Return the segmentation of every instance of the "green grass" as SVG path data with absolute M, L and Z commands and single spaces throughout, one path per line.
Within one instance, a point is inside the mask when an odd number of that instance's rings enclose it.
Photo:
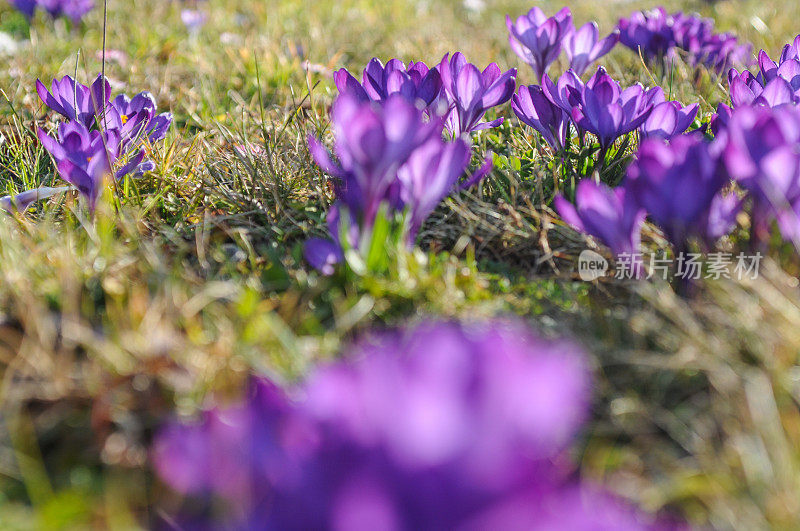
M 533 156 L 531 130 L 507 126 L 479 137 L 477 152 L 495 151 L 495 169 L 482 187 L 446 200 L 423 229 L 415 252 L 393 251 L 382 274 L 320 276 L 302 260 L 302 244 L 309 236 L 325 234 L 324 215 L 333 198 L 304 143 L 309 132 L 331 140 L 327 112 L 335 93 L 329 71 L 344 66 L 357 71 L 373 56 L 438 61 L 444 53 L 462 49 L 472 62 L 520 68 L 520 82 L 533 83 L 533 76 L 508 48 L 503 15 L 527 12 L 529 1 L 492 1 L 481 15 L 468 12 L 456 1 L 209 0 L 210 22 L 197 36 L 189 36 L 180 21 L 177 1 L 109 2 L 108 74 L 116 92 L 149 90 L 177 118 L 166 142 L 151 153 L 158 168 L 143 179 L 122 181 L 92 220 L 76 197 L 60 196 L 37 205 L 27 215 L 0 218 L 0 529 L 134 528 L 154 521 L 147 507 L 164 492 L 147 469 L 147 447 L 157 425 L 174 413 L 192 413 L 212 396 L 234 398 L 253 372 L 287 382 L 302 377 L 313 363 L 334 356 L 360 332 L 437 317 L 473 319 L 516 314 L 546 335 L 575 335 L 592 353 L 597 376 L 593 419 L 578 454 L 583 472 L 644 508 L 720 529 L 790 529 L 800 527 L 800 309 L 794 253 L 777 253 L 760 280 L 705 282 L 688 301 L 664 285 L 586 284 L 574 278 L 574 258 L 586 242 L 556 219 L 543 201 L 542 183 L 552 182 L 552 168 Z M 52 129 L 54 121 L 37 99 L 33 83 L 76 72 L 86 82 L 101 70 L 102 12 L 95 9 L 80 28 L 38 17 L 30 27 L 5 5 L 0 6 L 0 30 L 26 42 L 0 66 L 0 193 L 11 193 L 58 181 L 51 161 L 33 137 L 34 125 Z M 719 30 L 730 30 L 774 54 L 797 33 L 798 4 L 788 2 L 665 2 L 669 8 L 696 10 L 716 19 Z M 700 103 L 705 115 L 726 95 L 721 82 L 678 65 L 668 76 L 673 99 Z M 594 19 L 608 32 L 618 18 L 650 3 L 570 2 L 578 23 Z M 605 62 L 614 78 L 653 84 L 649 75 L 631 51 L 618 47 Z M 232 148 L 243 143 L 260 149 L 245 157 Z M 544 2 L 551 13 L 561 4 Z M 647 231 L 653 246 L 659 235 Z

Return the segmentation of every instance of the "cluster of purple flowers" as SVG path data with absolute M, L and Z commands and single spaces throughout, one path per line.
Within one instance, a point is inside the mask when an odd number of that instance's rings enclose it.
M 69 76 L 52 81 L 50 91 L 42 82 L 37 80 L 37 93 L 45 105 L 65 118 L 59 125 L 54 138 L 39 127 L 38 136 L 42 144 L 55 160 L 59 175 L 84 197 L 92 211 L 95 207 L 106 178 L 112 175 L 118 179 L 128 175 L 139 176 L 155 168 L 153 162 L 145 159 L 145 143 L 153 144 L 164 139 L 173 120 L 171 113 L 156 114 L 156 101 L 150 93 L 143 92 L 131 98 L 122 94 L 111 100 L 111 86 L 101 75 L 89 88 Z M 29 199 L 46 197 L 42 192 L 29 191 L 13 198 L 4 198 L 4 204 L 22 210 L 30 204 Z
M 11 4 L 24 14 L 29 18 L 33 17 L 37 8 L 41 8 L 54 18 L 65 16 L 71 19 L 74 23 L 78 23 L 94 6 L 94 0 L 10 0 Z
M 381 335 L 358 344 L 347 360 L 320 368 L 288 395 L 267 380 L 255 380 L 244 404 L 207 411 L 198 424 L 173 423 L 163 428 L 155 442 L 153 460 L 160 477 L 177 492 L 201 497 L 215 496 L 227 502 L 227 513 L 206 526 L 236 529 L 647 529 L 645 518 L 589 484 L 570 479 L 567 451 L 588 413 L 590 376 L 584 354 L 572 344 L 538 339 L 516 323 L 467 324 L 439 323 Z
M 539 7 L 534 7 L 525 15 L 520 16 L 514 21 L 507 15 L 506 21 L 509 32 L 509 42 L 514 52 L 526 63 L 531 66 L 541 83 L 550 66 L 556 61 L 563 50 L 569 61 L 569 68 L 580 77 L 593 63 L 610 52 L 619 40 L 619 34 L 616 30 L 604 38 L 600 39 L 598 25 L 594 22 L 590 22 L 578 29 L 574 27 L 570 9 L 566 6 L 552 17 L 547 17 Z
M 695 67 L 703 65 L 720 74 L 736 64 L 744 64 L 750 61 L 751 46 L 739 43 L 734 35 L 727 33 L 715 33 L 713 20 L 679 12 L 670 15 L 662 6 L 649 11 L 633 13 L 630 17 L 619 21 L 620 42 L 643 56 L 646 60 L 664 60 L 677 54 L 679 50 L 685 53 L 689 64 Z
M 345 68 L 334 73 L 334 79 L 340 94 L 349 95 L 361 101 L 385 102 L 391 95 L 398 95 L 408 102 L 424 108 L 426 116 L 433 118 L 444 115 L 446 127 L 455 137 L 498 126 L 504 122 L 502 117 L 489 122 L 481 121 L 488 110 L 508 102 L 515 89 L 516 69 L 511 69 L 503 73 L 496 63 L 492 63 L 482 70 L 467 61 L 463 54 L 459 52 L 450 57 L 449 53 L 433 69 L 421 62 L 411 62 L 407 65 L 395 58 L 385 65 L 377 58 L 373 59 L 363 71 L 361 83 Z
M 379 216 L 406 215 L 405 239 L 410 246 L 427 217 L 442 199 L 459 187 L 468 187 L 478 182 L 491 168 L 489 161 L 473 176 L 465 176 L 472 155 L 468 133 L 500 125 L 502 118 L 489 122 L 481 121 L 488 110 L 509 100 L 515 88 L 515 70 L 503 72 L 493 63 L 481 71 L 458 53 L 452 57 L 446 56 L 436 68 L 429 68 L 421 62 L 407 64 L 395 59 L 385 65 L 374 58 L 364 70 L 361 83 L 345 69 L 337 71 L 334 76 L 340 95 L 334 104 L 331 115 L 336 139 L 335 152 L 338 162 L 334 162 L 322 144 L 313 136 L 308 139 L 312 156 L 323 171 L 333 177 L 337 201 L 329 211 L 327 220 L 332 240 L 312 239 L 307 242 L 305 253 L 307 260 L 325 274 L 332 274 L 335 265 L 343 260 L 348 248 L 368 253 L 372 243 L 372 230 Z M 455 138 L 446 142 L 443 133 L 446 126 Z
M 731 69 L 728 74 L 731 102 L 734 107 L 753 105 L 777 106 L 784 104 L 795 104 L 800 103 L 800 60 L 798 60 L 798 49 L 800 45 L 800 35 L 794 42 L 786 45 L 780 57 L 778 62 L 773 61 L 764 50 L 759 51 L 758 60 L 759 71 L 754 75 L 748 70 L 739 71 L 735 69 Z
M 697 114 L 697 106 L 682 107 L 676 102 L 657 102 L 639 131 L 644 139 L 621 187 L 613 191 L 600 183 L 584 182 L 578 185 L 575 206 L 562 197 L 556 198 L 556 207 L 566 221 L 578 229 L 599 239 L 616 255 L 638 253 L 641 226 L 646 215 L 659 226 L 678 251 L 685 250 L 691 238 L 708 247 L 734 229 L 738 214 L 746 204 L 750 206 L 751 240 L 755 245 L 768 241 L 772 224 L 776 224 L 784 239 L 800 245 L 800 108 L 800 39 L 799 35 L 792 43 L 785 45 L 778 61 L 773 61 L 763 49 L 758 56 L 759 72 L 731 69 L 728 75 L 732 107 L 720 102 L 708 126 L 715 137 L 711 142 L 698 134 L 681 134 Z M 555 88 L 547 81 L 543 88 L 531 87 L 515 96 L 514 109 L 523 121 L 537 128 L 552 146 L 564 138 L 554 135 L 568 115 L 542 111 L 545 103 L 572 98 L 577 104 L 575 75 L 566 79 L 562 76 Z M 535 114 L 546 118 L 537 122 L 520 102 L 538 101 Z M 723 193 L 735 183 L 738 192 Z
M 785 240 L 800 243 L 800 110 L 792 103 L 777 106 L 745 105 L 731 110 L 717 130 L 716 138 L 711 143 L 699 135 L 680 135 L 667 143 L 659 139 L 648 139 L 643 142 L 622 186 L 614 191 L 590 181 L 580 183 L 576 197 L 577 208 L 561 197 L 556 200 L 556 206 L 565 220 L 579 230 L 598 238 L 616 255 L 638 252 L 640 228 L 646 213 L 663 230 L 666 237 L 680 250 L 685 250 L 689 240 L 693 238 L 709 246 L 732 230 L 736 224 L 736 217 L 746 202 L 750 203 L 751 237 L 754 243 L 769 241 L 771 224 L 775 223 Z M 723 192 L 733 182 L 745 193 Z
M 602 149 L 607 149 L 619 138 L 637 130 L 644 137 L 658 137 L 666 139 L 682 133 L 692 124 L 699 108 L 696 104 L 685 107 L 675 101 L 666 101 L 663 90 L 659 87 L 645 89 L 640 83 L 624 89 L 600 66 L 594 76 L 585 85 L 576 73 L 569 69 L 555 83 L 545 73 L 542 86 L 522 86 L 512 99 L 512 108 L 521 121 L 537 130 L 554 150 L 559 151 L 568 143 L 573 126 L 582 136 L 586 131 L 596 136 Z

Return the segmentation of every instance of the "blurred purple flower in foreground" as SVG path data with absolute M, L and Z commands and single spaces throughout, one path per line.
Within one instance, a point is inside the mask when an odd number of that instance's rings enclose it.
M 362 101 L 384 101 L 394 94 L 399 94 L 412 103 L 420 103 L 425 107 L 429 109 L 437 103 L 442 87 L 441 78 L 436 68 L 430 69 L 422 62 L 410 62 L 407 66 L 398 59 L 392 59 L 385 66 L 378 58 L 373 58 L 364 70 L 361 83 L 345 69 L 340 69 L 334 73 L 334 80 L 340 94 L 350 94 Z
M 443 85 L 443 89 L 449 105 L 449 111 L 446 122 L 447 127 L 457 138 L 463 134 L 499 126 L 504 121 L 502 117 L 487 123 L 480 121 L 488 110 L 505 103 L 511 99 L 516 86 L 516 68 L 503 72 L 496 63 L 491 63 L 482 72 L 474 65 L 467 62 L 462 52 L 457 52 L 451 57 L 447 53 L 438 66 Z
M 154 444 L 153 460 L 159 476 L 178 492 L 202 497 L 220 495 L 230 506 L 224 520 L 211 524 L 233 529 L 567 529 L 581 530 L 648 529 L 645 518 L 596 488 L 566 478 L 569 472 L 562 457 L 587 415 L 591 380 L 583 353 L 572 344 L 538 339 L 518 324 L 499 323 L 466 325 L 439 323 L 386 334 L 363 342 L 348 353 L 352 362 L 339 362 L 317 370 L 296 392 L 303 401 L 291 402 L 271 382 L 257 379 L 243 405 L 208 411 L 198 424 L 171 424 L 162 429 Z
M 638 253 L 641 240 L 640 231 L 646 215 L 645 210 L 636 204 L 631 194 L 623 187 L 612 189 L 605 185 L 589 180 L 583 180 L 578 185 L 576 191 L 576 207 L 560 195 L 555 198 L 556 209 L 565 221 L 581 232 L 595 237 L 609 248 L 615 256 Z

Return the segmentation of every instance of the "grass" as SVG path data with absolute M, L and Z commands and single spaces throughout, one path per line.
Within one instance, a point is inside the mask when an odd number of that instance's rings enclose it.
M 325 234 L 323 218 L 333 196 L 305 148 L 308 133 L 330 138 L 327 110 L 335 94 L 329 71 L 344 66 L 357 71 L 373 56 L 438 61 L 447 51 L 462 50 L 474 63 L 519 67 L 521 83 L 534 79 L 508 48 L 503 15 L 526 12 L 529 1 L 489 1 L 483 14 L 470 13 L 459 1 L 209 1 L 210 21 L 198 35 L 188 35 L 180 22 L 178 2 L 110 0 L 107 73 L 116 92 L 149 90 L 177 119 L 165 143 L 152 153 L 157 169 L 141 179 L 122 181 L 92 220 L 74 196 L 58 196 L 38 205 L 25 216 L 2 216 L 0 232 L 0 527 L 11 529 L 133 528 L 153 524 L 152 502 L 164 492 L 148 470 L 147 448 L 156 425 L 175 413 L 189 415 L 213 396 L 235 398 L 249 374 L 265 374 L 284 382 L 300 378 L 314 362 L 331 357 L 361 332 L 437 317 L 471 319 L 516 314 L 547 335 L 576 335 L 592 353 L 597 375 L 594 416 L 578 455 L 583 473 L 647 509 L 719 529 L 792 529 L 800 525 L 800 334 L 796 253 L 778 252 L 757 281 L 704 281 L 692 299 L 678 298 L 668 285 L 582 282 L 573 275 L 575 256 L 587 243 L 557 219 L 542 200 L 552 169 L 534 156 L 530 129 L 507 126 L 479 138 L 477 152 L 495 151 L 495 169 L 482 187 L 447 200 L 424 226 L 415 252 L 396 251 L 383 274 L 320 276 L 302 260 L 302 244 L 309 236 Z M 20 15 L 0 5 L 0 29 L 24 43 L 0 67 L 0 192 L 11 193 L 57 182 L 52 164 L 33 136 L 34 126 L 54 127 L 35 94 L 34 82 L 76 72 L 85 81 L 101 70 L 102 13 L 95 9 L 80 28 L 38 17 L 29 28 Z M 723 2 L 664 2 L 669 9 L 697 10 L 773 54 L 796 34 L 797 3 L 728 0 Z M 719 80 L 678 65 L 666 76 L 673 99 L 700 103 L 704 114 L 727 96 Z M 571 2 L 577 21 L 597 20 L 605 32 L 621 17 L 650 3 Z M 650 76 L 633 53 L 619 46 L 605 62 L 614 78 L 653 84 Z M 648 241 L 659 246 L 659 236 L 650 230 Z M 561 5 L 543 2 L 550 13 Z

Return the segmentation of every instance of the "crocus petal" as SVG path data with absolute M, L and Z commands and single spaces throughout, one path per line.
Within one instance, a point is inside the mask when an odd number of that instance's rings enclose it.
M 128 162 L 118 169 L 115 175 L 116 179 L 121 179 L 135 170 L 142 162 L 144 158 L 145 153 L 143 149 L 140 149 L 135 155 L 130 158 Z
M 772 107 L 788 103 L 793 103 L 795 100 L 794 92 L 787 81 L 779 77 L 776 77 L 765 86 L 763 91 L 753 102 L 757 104 L 763 104 Z
M 464 109 L 473 109 L 480 101 L 483 89 L 481 73 L 473 64 L 467 64 L 460 72 L 456 81 L 456 88 L 459 100 Z
M 37 78 L 36 87 L 37 93 L 44 104 L 51 109 L 63 115 L 68 117 L 67 112 L 47 89 L 43 83 Z
M 342 261 L 343 257 L 340 249 L 333 241 L 319 238 L 311 238 L 305 243 L 304 250 L 305 259 L 315 268 L 325 275 L 332 275 L 335 271 L 335 266 Z
M 37 132 L 37 136 L 44 147 L 57 161 L 66 158 L 66 152 L 62 146 L 42 129 L 38 127 Z
M 481 105 L 485 108 L 489 108 L 497 106 L 507 102 L 512 96 L 516 87 L 515 79 L 516 77 L 516 69 L 512 69 L 499 76 L 495 81 L 483 94 Z
M 460 186 L 463 190 L 471 187 L 483 180 L 491 171 L 493 168 L 493 157 L 491 153 L 485 157 L 484 162 L 475 172 L 475 173 L 462 181 Z
M 317 138 L 310 134 L 307 139 L 309 150 L 314 160 L 323 172 L 324 172 L 337 177 L 341 176 L 341 170 L 331 159 L 327 150 L 321 142 Z
M 500 117 L 496 119 L 488 122 L 483 122 L 476 125 L 471 128 L 471 131 L 479 131 L 494 128 L 500 126 L 504 123 L 505 117 Z
M 753 103 L 757 96 L 739 75 L 731 80 L 730 85 L 730 97 L 734 107 L 739 107 L 749 105 Z
M 558 213 L 563 219 L 567 223 L 580 232 L 585 232 L 582 219 L 578 214 L 575 206 L 566 199 L 560 195 L 557 195 L 554 200 L 554 205 Z
M 147 126 L 148 140 L 152 145 L 164 139 L 173 122 L 173 115 L 169 112 L 165 112 L 154 117 Z
M 40 200 L 46 199 L 53 196 L 71 189 L 69 186 L 62 187 L 42 187 L 35 189 L 26 191 L 16 195 L 0 197 L 0 208 L 10 213 L 16 212 L 24 213 L 31 204 Z
M 334 72 L 333 76 L 335 84 L 340 93 L 349 93 L 356 97 L 361 101 L 368 101 L 369 99 L 366 91 L 354 76 L 345 69 L 341 69 Z

